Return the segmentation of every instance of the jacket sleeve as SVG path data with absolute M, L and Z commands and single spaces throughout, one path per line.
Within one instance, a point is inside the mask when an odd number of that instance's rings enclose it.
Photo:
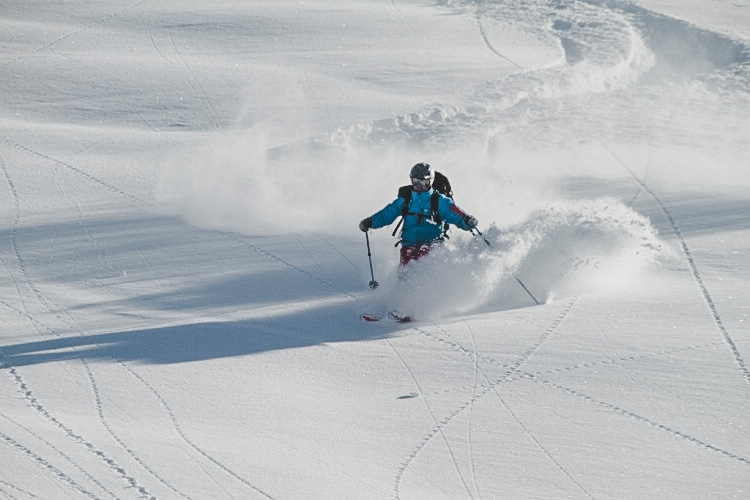
M 373 229 L 381 228 L 390 224 L 399 216 L 401 215 L 401 211 L 404 203 L 404 199 L 399 197 L 379 211 L 371 216 L 373 224 Z
M 463 230 L 471 230 L 467 224 L 467 220 L 471 217 L 455 204 L 452 199 L 441 195 L 438 206 L 440 215 L 444 221 L 454 225 Z

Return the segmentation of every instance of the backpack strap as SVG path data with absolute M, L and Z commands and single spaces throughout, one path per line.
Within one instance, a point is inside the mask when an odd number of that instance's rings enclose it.
M 401 212 L 401 220 L 399 221 L 392 234 L 392 236 L 395 236 L 403 222 L 404 218 L 408 213 L 408 211 L 411 200 L 413 189 L 413 185 L 406 185 L 400 187 L 398 191 L 398 198 L 404 199 L 404 201 Z M 396 245 L 397 245 L 401 242 L 399 241 Z
M 407 215 L 410 203 L 413 190 L 413 185 L 406 185 L 400 187 L 398 191 L 398 197 L 404 199 L 404 203 L 401 212 L 402 217 Z
M 431 197 L 430 201 L 431 215 L 434 222 L 438 225 L 442 223 L 442 219 L 439 213 L 439 195 L 437 191 L 434 191 Z

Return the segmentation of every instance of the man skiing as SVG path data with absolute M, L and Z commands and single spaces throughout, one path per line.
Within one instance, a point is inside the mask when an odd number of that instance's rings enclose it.
M 435 173 L 428 163 L 416 163 L 410 171 L 411 186 L 405 186 L 399 190 L 399 196 L 380 211 L 362 220 L 359 225 L 361 231 L 366 232 L 370 229 L 377 229 L 391 224 L 400 215 L 404 216 L 401 237 L 399 279 L 403 281 L 407 277 L 406 266 L 412 261 L 428 255 L 434 245 L 443 241 L 444 233 L 444 223 L 452 224 L 464 230 L 469 231 L 476 227 L 478 223 L 476 218 L 467 214 L 458 207 L 450 197 L 439 192 L 433 188 Z

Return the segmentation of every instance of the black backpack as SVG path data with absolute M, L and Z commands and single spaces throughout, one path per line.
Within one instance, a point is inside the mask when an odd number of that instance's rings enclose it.
M 432 187 L 435 191 L 431 197 L 430 203 L 431 213 L 430 218 L 437 224 L 443 222 L 439 212 L 438 204 L 439 200 L 438 192 L 452 199 L 454 199 L 450 182 L 446 176 L 439 172 L 435 171 Z M 398 197 L 404 199 L 404 202 L 401 213 L 401 219 L 391 235 L 395 236 L 399 228 L 403 222 L 405 216 L 409 214 L 408 210 L 410 205 L 412 194 L 414 190 L 413 185 L 406 185 L 399 188 L 398 193 Z M 441 238 L 448 238 L 447 233 L 449 225 L 446 221 L 443 225 L 443 233 Z M 400 244 L 399 240 L 396 245 Z

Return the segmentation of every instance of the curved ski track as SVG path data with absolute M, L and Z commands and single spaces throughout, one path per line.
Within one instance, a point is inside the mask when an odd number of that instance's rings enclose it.
M 150 493 L 140 484 L 135 477 L 104 452 L 58 419 L 36 398 L 17 369 L 11 366 L 4 360 L 3 366 L 12 377 L 19 391 L 33 408 L 75 442 L 94 454 L 128 483 L 129 487 L 134 488 L 143 496 L 151 497 Z M 190 440 L 180 426 L 177 418 L 165 400 L 155 388 L 123 361 L 112 358 L 140 383 L 150 391 L 163 407 L 178 436 L 192 449 L 211 464 L 265 498 L 272 498 L 271 496 L 213 457 Z M 87 361 L 82 355 L 78 358 L 85 370 L 96 400 L 96 411 L 103 426 L 119 446 L 138 464 L 157 481 L 179 496 L 185 498 L 190 498 L 180 491 L 159 475 L 132 449 L 117 435 L 107 421 L 103 411 L 101 395 L 94 376 Z M 44 309 L 53 314 L 73 331 L 78 331 L 85 336 L 86 329 L 67 314 L 63 313 L 45 297 L 28 276 L 23 258 L 14 239 L 12 243 L 25 284 L 32 290 L 37 301 Z M 135 197 L 131 196 L 120 189 L 83 172 L 75 166 L 49 158 L 45 155 L 23 147 L 19 147 L 24 151 L 61 165 L 96 184 L 106 186 L 110 192 L 131 200 L 140 201 Z M 312 277 L 313 275 L 250 244 L 253 249 L 284 263 Z M 63 338 L 53 327 L 42 325 L 48 334 Z M 8 185 L 12 188 L 13 184 L 6 169 L 2 168 Z M 96 237 L 87 230 L 87 241 L 96 242 Z M 37 325 L 32 316 L 27 312 L 22 314 Z M 79 211 L 79 223 L 86 225 Z M 76 347 L 71 344 L 68 348 L 75 351 Z M 10 235 L 15 236 L 15 230 Z
M 0 359 L 2 366 L 12 378 L 18 389 L 30 406 L 73 441 L 95 455 L 142 496 L 151 497 L 150 493 L 138 482 L 136 478 L 103 451 L 55 417 L 34 395 L 17 368 L 10 366 L 4 354 Z M 63 323 L 84 335 L 86 330 L 71 317 L 50 302 L 29 277 L 24 259 L 18 248 L 16 236 L 21 217 L 17 192 L 5 164 L 0 161 L 0 166 L 13 201 L 14 223 L 10 233 L 11 243 L 23 284 L 31 290 L 36 302 Z M 114 359 L 118 363 L 150 391 L 164 408 L 176 432 L 185 443 L 207 461 L 265 498 L 273 498 L 193 443 L 182 430 L 176 417 L 164 398 L 147 381 L 121 360 Z M 77 167 L 72 163 L 59 160 L 3 136 L 2 141 L 15 149 L 62 167 L 105 189 L 111 193 L 141 206 L 150 206 L 145 201 Z M 85 358 L 79 355 L 79 360 L 84 368 L 95 396 L 97 413 L 103 426 L 119 446 L 138 464 L 157 481 L 182 498 L 188 498 L 149 467 L 113 430 L 104 416 L 101 396 L 94 376 Z M 63 338 L 53 327 L 39 323 L 29 311 L 20 284 L 8 267 L 8 263 L 2 262 L 13 282 L 24 310 L 19 310 L 3 301 L 2 304 L 28 319 L 35 327 L 38 333 Z M 86 225 L 77 203 L 69 199 L 76 208 L 80 224 Z M 86 229 L 88 243 L 96 244 L 96 237 Z M 57 475 L 69 483 L 75 482 L 61 472 Z M 63 455 L 75 468 L 82 470 L 80 465 Z M 57 187 L 63 196 L 68 197 L 63 188 Z M 11 436 L 5 436 L 7 442 L 15 442 Z M 70 345 L 69 349 L 75 351 L 77 347 Z M 37 463 L 46 464 L 42 458 Z M 116 496 L 104 489 L 111 496 Z M 23 449 L 15 445 L 15 449 Z
M 3 365 L 30 406 L 75 442 L 96 455 L 143 496 L 151 496 L 147 490 L 139 484 L 136 478 L 100 449 L 60 421 L 34 396 L 17 368 L 8 365 L 3 355 Z M 37 303 L 63 323 L 84 335 L 86 330 L 71 317 L 63 313 L 48 300 L 28 276 L 26 265 L 15 240 L 16 230 L 20 222 L 20 212 L 17 192 L 5 165 L 0 163 L 5 180 L 14 201 L 14 228 L 10 233 L 12 246 L 24 285 L 31 289 Z M 153 395 L 164 409 L 177 435 L 192 449 L 211 464 L 263 497 L 272 498 L 269 494 L 246 479 L 196 445 L 183 431 L 175 414 L 158 391 L 124 361 L 113 358 L 121 366 Z M 121 449 L 127 453 L 133 461 L 156 480 L 177 495 L 184 498 L 189 498 L 155 472 L 142 458 L 119 437 L 108 423 L 104 413 L 102 399 L 93 373 L 84 356 L 79 356 L 95 397 L 97 414 L 102 425 Z M 4 137 L 2 141 L 20 151 L 62 167 L 90 182 L 104 188 L 112 194 L 142 206 L 150 206 L 146 202 L 108 182 L 88 173 L 71 163 L 53 158 L 48 155 Z M 358 300 L 354 296 L 333 283 L 231 233 L 217 233 L 314 280 L 340 293 L 349 301 Z M 20 290 L 20 284 L 14 279 L 24 311 L 20 311 L 3 301 L 3 305 L 22 315 L 34 324 L 40 334 L 62 336 L 52 327 L 40 324 L 28 310 L 24 296 Z M 79 204 L 72 200 L 60 185 L 57 190 L 75 206 L 81 225 L 86 226 Z M 87 241 L 99 247 L 100 265 L 105 265 L 107 261 L 102 258 L 102 247 L 96 241 L 96 237 L 86 228 Z M 7 267 L 7 263 L 3 262 L 9 275 L 14 276 Z M 74 467 L 81 469 L 79 465 L 73 462 Z M 210 112 L 212 107 L 208 106 L 205 111 Z M 76 347 L 72 345 L 68 347 L 74 351 Z
M 603 145 L 610 154 L 629 174 L 633 179 L 656 203 L 669 223 L 673 233 L 680 243 L 680 247 L 689 266 L 693 278 L 709 311 L 712 320 L 721 334 L 724 343 L 731 353 L 734 360 L 746 382 L 750 385 L 750 370 L 734 339 L 727 329 L 715 303 L 699 271 L 694 257 L 676 221 L 666 205 L 652 188 L 641 178 L 617 155 L 609 147 Z
M 49 301 L 29 277 L 24 259 L 18 248 L 16 236 L 21 217 L 18 200 L 18 193 L 5 165 L 0 156 L 0 166 L 13 201 L 13 227 L 10 233 L 11 243 L 23 283 L 19 283 L 5 261 L 1 262 L 13 281 L 23 310 L 18 309 L 3 301 L 3 305 L 29 320 L 40 334 L 61 336 L 52 326 L 40 324 L 28 310 L 27 301 L 21 290 L 21 285 L 31 289 L 36 302 L 59 320 L 85 335 L 86 330 L 71 317 L 63 313 Z M 144 488 L 112 458 L 58 419 L 35 397 L 17 368 L 8 365 L 7 359 L 4 355 L 0 358 L 2 368 L 6 370 L 31 408 L 38 412 L 73 441 L 95 454 L 142 496 L 151 496 Z M 174 413 L 158 391 L 123 361 L 114 360 L 150 391 L 163 407 L 177 433 L 184 442 L 206 460 L 265 498 L 272 497 L 211 456 L 192 442 L 182 430 Z M 149 206 L 146 202 L 108 182 L 101 179 L 79 168 L 72 163 L 56 159 L 38 150 L 27 147 L 7 137 L 1 137 L 4 143 L 18 150 L 64 168 L 120 197 L 142 206 Z M 103 412 L 102 399 L 93 373 L 85 358 L 78 357 L 85 370 L 95 397 L 97 414 L 103 426 L 121 448 L 150 475 L 180 497 L 188 498 L 162 478 L 141 459 L 114 431 L 108 423 Z M 188 74 L 187 81 L 216 128 L 221 129 L 218 115 L 206 93 L 200 86 L 188 63 L 183 57 L 170 33 L 171 45 Z M 146 1 L 140 0 L 130 6 L 89 25 L 84 26 L 46 43 L 31 53 L 21 55 L 4 63 L 2 67 L 44 50 L 51 50 L 54 45 L 95 25 L 105 23 L 123 13 L 133 9 Z M 81 223 L 86 226 L 79 205 L 71 199 L 71 203 L 75 206 Z M 149 31 L 149 37 L 154 48 L 163 58 L 167 60 L 159 49 Z M 95 236 L 86 230 L 88 243 L 97 244 Z M 157 131 L 146 119 L 140 119 L 150 131 Z M 73 483 L 72 479 L 59 472 L 60 477 L 68 483 Z M 63 456 L 79 470 L 82 468 L 68 457 Z M 16 443 L 11 436 L 3 436 L 6 442 Z M 135 114 L 137 114 L 121 96 L 121 101 Z M 95 72 L 96 70 L 84 64 L 85 69 Z M 38 458 L 37 462 L 45 465 L 44 459 Z M 61 194 L 68 198 L 63 189 L 59 187 Z M 113 493 L 103 489 L 107 494 L 114 497 Z M 15 449 L 24 449 L 18 445 L 14 444 Z M 80 486 L 81 493 L 88 493 Z

